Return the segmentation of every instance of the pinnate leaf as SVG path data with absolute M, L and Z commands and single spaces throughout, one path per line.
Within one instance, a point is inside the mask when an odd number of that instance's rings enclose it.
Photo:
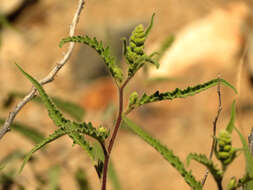
M 26 154 L 25 158 L 20 168 L 19 173 L 21 173 L 25 165 L 31 157 L 33 153 L 34 153 L 49 143 L 66 134 L 67 134 L 67 132 L 62 130 L 63 129 L 59 129 L 57 130 L 52 134 L 48 137 L 46 138 L 36 145 L 35 146 L 30 152 Z
M 230 133 L 230 135 L 235 127 L 234 124 L 235 120 L 236 108 L 236 102 L 234 101 L 233 100 L 232 107 L 230 120 L 226 128 L 226 131 Z
M 59 131 L 57 131 L 66 134 L 68 134 L 70 138 L 72 138 L 74 143 L 79 144 L 84 150 L 88 152 L 89 155 L 93 160 L 92 147 L 88 141 L 84 138 L 83 133 L 92 137 L 101 142 L 102 142 L 107 138 L 109 134 L 108 130 L 102 127 L 101 127 L 97 129 L 90 123 L 79 123 L 65 119 L 58 109 L 56 107 L 52 101 L 48 96 L 42 86 L 31 76 L 23 70 L 20 66 L 16 64 L 17 66 L 21 71 L 32 83 L 37 89 L 43 102 L 47 109 L 49 114 L 49 117 L 54 121 L 55 125 L 59 127 L 63 132 Z M 31 152 L 31 154 L 35 151 L 39 149 L 36 149 L 37 145 Z M 44 144 L 41 145 L 44 146 Z
M 166 100 L 172 100 L 178 98 L 185 98 L 189 96 L 193 96 L 210 88 L 220 83 L 229 87 L 232 88 L 235 93 L 237 93 L 237 90 L 229 83 L 223 79 L 219 78 L 217 78 L 209 81 L 203 84 L 201 84 L 191 87 L 187 87 L 187 88 L 182 90 L 178 88 L 171 92 L 170 91 L 162 93 L 161 93 L 158 91 L 151 95 L 148 95 L 144 93 L 138 100 L 135 100 L 136 103 L 134 105 L 133 103 L 129 104 L 127 112 L 128 112 L 142 105 L 149 103 Z
M 85 172 L 82 168 L 78 168 L 75 173 L 75 179 L 78 185 L 79 189 L 80 190 L 90 190 L 90 189 L 87 177 Z
M 102 41 L 98 42 L 96 38 L 93 38 L 93 39 L 88 36 L 72 36 L 74 37 L 70 37 L 62 39 L 59 45 L 61 48 L 65 43 L 72 42 L 83 43 L 96 50 L 98 54 L 102 57 L 112 76 L 116 79 L 117 82 L 121 82 L 123 79 L 123 73 L 120 67 L 116 64 L 115 57 L 111 55 L 111 53 L 109 47 L 104 48 Z
M 70 115 L 70 116 L 78 121 L 81 121 L 85 113 L 85 111 L 82 107 L 75 103 L 71 101 L 67 101 L 62 99 L 58 97 L 51 97 L 53 102 L 54 102 L 57 107 L 64 112 Z M 6 107 L 10 106 L 14 99 L 14 98 L 18 97 L 19 98 L 23 98 L 27 95 L 25 93 L 13 91 L 14 92 L 10 92 L 5 102 L 4 103 L 4 107 Z M 43 102 L 40 97 L 36 97 L 32 99 L 34 100 L 33 101 L 39 104 L 43 104 Z
M 214 178 L 217 184 L 221 184 L 223 175 L 222 171 L 216 167 L 212 160 L 210 160 L 205 156 L 207 155 L 202 154 L 190 153 L 187 157 L 187 165 L 189 165 L 189 164 L 192 159 L 202 164 L 207 167 L 210 172 Z
M 98 140 L 99 140 L 103 141 L 108 135 L 108 131 L 104 128 L 99 128 L 97 131 L 96 128 L 90 123 L 80 123 L 74 122 L 64 118 L 60 111 L 58 110 L 52 101 L 48 96 L 43 88 L 39 83 L 38 81 L 37 81 L 31 76 L 23 70 L 20 66 L 16 64 L 17 66 L 21 71 L 32 83 L 35 86 L 39 93 L 41 98 L 49 113 L 49 117 L 54 121 L 55 125 L 59 127 L 64 130 L 70 129 L 74 130 L 73 129 L 83 128 L 85 134 L 89 135 Z
M 246 190 L 252 190 L 253 188 L 253 180 L 252 182 L 253 176 L 253 158 L 251 154 L 248 146 L 247 143 L 246 139 L 244 137 L 237 128 L 234 128 L 239 136 L 242 144 L 243 146 L 243 150 L 246 163 L 246 177 L 248 180 L 245 180 L 248 182 L 246 186 Z M 250 179 L 252 180 L 250 182 L 249 178 Z
M 184 165 L 177 156 L 175 156 L 173 152 L 165 146 L 163 145 L 157 140 L 151 136 L 145 131 L 132 121 L 126 117 L 124 115 L 123 119 L 124 123 L 125 123 L 127 128 L 131 131 L 137 135 L 161 154 L 165 159 L 166 160 L 183 176 L 185 180 L 188 185 L 195 190 L 201 190 L 202 188 L 201 183 L 195 179 L 195 178 L 190 172 L 185 169 Z
M 60 181 L 59 183 L 60 179 L 60 166 L 58 165 L 56 165 L 52 167 L 51 166 L 48 172 L 49 179 L 48 190 L 57 190 L 61 189 L 58 187 L 60 187 L 59 185 Z
M 175 39 L 176 38 L 172 35 L 169 36 L 163 41 L 161 46 L 157 53 L 158 53 L 158 57 L 157 55 L 156 59 L 157 60 L 159 61 L 165 53 L 171 46 L 173 43 Z
M 147 36 L 151 30 L 153 26 L 154 21 L 155 13 L 153 13 L 151 19 L 151 21 L 145 32 L 145 36 Z

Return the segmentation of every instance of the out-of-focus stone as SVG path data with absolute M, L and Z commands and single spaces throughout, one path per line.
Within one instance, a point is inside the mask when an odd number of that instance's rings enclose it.
M 83 94 L 80 104 L 86 109 L 84 110 L 93 110 L 97 111 L 105 109 L 110 103 L 115 102 L 115 100 L 117 96 L 117 91 L 115 86 L 111 78 L 102 78 L 89 85 L 91 86 L 87 88 Z
M 246 21 L 250 14 L 249 8 L 242 2 L 232 3 L 226 6 L 226 8 L 219 8 L 215 9 L 206 16 L 191 23 L 182 29 L 176 36 L 176 41 L 172 46 L 163 56 L 160 61 L 161 65 L 158 70 L 151 68 L 150 75 L 152 77 L 166 77 L 181 73 L 185 69 L 194 64 L 200 63 L 203 64 L 213 64 L 208 66 L 222 68 L 229 66 L 237 60 L 243 47 L 244 47 L 245 37 L 244 25 L 246 24 Z
M 0 13 L 4 15 L 8 15 L 16 10 L 23 4 L 25 0 L 1 0 L 0 5 Z

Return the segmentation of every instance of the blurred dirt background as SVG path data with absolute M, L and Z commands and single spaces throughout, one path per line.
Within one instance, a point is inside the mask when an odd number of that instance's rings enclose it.
M 147 76 L 140 72 L 126 90 L 128 94 L 135 90 L 140 93 L 144 92 L 151 93 L 158 89 L 162 91 L 171 90 L 177 87 L 183 88 L 207 81 L 220 75 L 239 89 L 238 97 L 227 87 L 221 87 L 223 109 L 218 124 L 218 130 L 223 129 L 229 121 L 231 104 L 233 99 L 237 98 L 237 126 L 243 133 L 247 137 L 253 124 L 253 82 L 253 42 L 252 1 L 197 0 L 193 1 L 183 0 L 152 0 L 140 1 L 130 0 L 126 1 L 114 0 L 88 0 L 81 15 L 76 34 L 88 34 L 103 40 L 112 47 L 117 59 L 122 62 L 121 45 L 121 37 L 128 36 L 135 25 L 142 23 L 147 25 L 153 12 L 156 13 L 154 26 L 146 44 L 147 53 L 157 49 L 162 42 L 170 35 L 175 35 L 175 42 L 162 58 L 160 70 L 154 71 L 151 66 L 148 74 L 149 78 L 160 77 L 168 77 L 168 81 L 147 83 Z M 16 11 L 22 1 L 6 0 L 0 0 L 0 13 L 9 17 L 11 26 L 2 26 L 0 30 L 0 101 L 2 105 L 9 93 L 14 91 L 27 92 L 32 88 L 30 82 L 24 78 L 13 63 L 18 63 L 29 73 L 38 79 L 43 78 L 55 65 L 67 49 L 58 47 L 59 41 L 68 35 L 68 30 L 78 1 L 46 0 L 27 1 L 22 11 Z M 184 161 L 188 153 L 193 152 L 209 154 L 212 140 L 212 123 L 217 111 L 218 99 L 215 87 L 205 92 L 190 98 L 151 104 L 132 112 L 129 116 L 171 149 Z M 71 100 L 81 105 L 86 111 L 84 121 L 90 121 L 97 125 L 102 124 L 110 128 L 116 115 L 117 99 L 117 94 L 112 82 L 100 58 L 91 50 L 85 46 L 77 44 L 70 60 L 58 74 L 55 81 L 45 86 L 47 93 L 67 100 Z M 170 189 L 190 189 L 175 169 L 168 164 L 158 153 L 134 135 L 123 130 L 119 132 L 112 156 L 123 189 L 155 190 Z M 100 189 L 100 184 L 95 171 L 89 158 L 76 146 L 72 148 L 72 142 L 66 136 L 48 146 L 48 154 L 36 153 L 37 163 L 34 170 L 43 172 L 57 163 L 61 163 L 61 190 L 78 189 L 72 177 L 73 170 L 79 166 L 85 168 L 92 189 Z M 48 118 L 47 113 L 44 107 L 29 103 L 18 115 L 16 120 L 31 126 L 46 134 L 52 133 L 56 127 Z M 20 149 L 26 152 L 34 146 L 27 140 L 15 132 L 9 132 L 0 142 L 0 159 L 13 150 Z M 228 169 L 225 184 L 231 176 L 241 177 L 245 169 L 242 153 Z M 30 190 L 36 189 L 32 167 L 27 166 L 17 179 Z M 199 180 L 203 177 L 205 168 L 196 163 L 192 162 L 190 168 Z M 12 107 L 0 109 L 1 118 L 5 118 L 19 100 L 16 100 Z M 209 175 L 204 189 L 216 189 L 214 181 Z M 241 147 L 238 136 L 234 135 L 234 147 Z

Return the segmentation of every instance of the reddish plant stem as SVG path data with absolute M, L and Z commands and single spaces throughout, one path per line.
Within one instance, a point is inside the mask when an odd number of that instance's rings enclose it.
M 115 140 L 122 120 L 123 106 L 123 96 L 124 88 L 127 84 L 129 82 L 130 78 L 128 78 L 123 84 L 122 86 L 118 87 L 119 105 L 119 109 L 117 119 L 112 136 L 109 143 L 108 147 L 107 154 L 105 154 L 104 166 L 103 170 L 102 185 L 101 190 L 106 190 L 107 174 L 109 164 L 110 156 Z
M 220 114 L 222 110 L 221 95 L 220 84 L 219 82 L 217 88 L 218 100 L 219 102 L 217 114 L 213 122 L 213 139 L 211 147 L 211 150 L 209 156 L 209 160 L 211 160 L 214 152 L 215 146 L 217 142 L 216 141 L 216 136 L 217 122 L 219 118 Z M 209 170 L 207 169 L 201 183 L 203 188 L 209 173 Z

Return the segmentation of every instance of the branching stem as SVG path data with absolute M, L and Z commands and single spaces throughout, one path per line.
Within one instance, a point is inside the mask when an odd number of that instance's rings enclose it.
M 35 87 L 32 87 L 32 89 L 16 106 L 12 112 L 10 112 L 10 113 L 4 124 L 0 129 L 0 139 L 11 129 L 10 126 L 18 113 L 30 100 L 32 100 L 35 95 L 36 91 L 37 91 Z M 56 75 L 59 71 L 65 64 L 69 59 L 73 50 L 74 46 L 74 42 L 71 42 L 69 46 L 67 51 L 62 58 L 53 69 L 45 78 L 40 81 L 40 84 L 43 85 L 53 81 Z M 73 18 L 72 23 L 70 26 L 69 35 L 72 36 L 74 35 L 75 29 L 79 19 L 79 17 L 84 6 L 85 2 L 85 0 L 79 0 L 78 6 L 75 13 Z
M 119 105 L 119 109 L 116 123 L 114 127 L 113 133 L 108 146 L 107 154 L 105 154 L 105 158 L 103 171 L 102 184 L 101 190 L 106 190 L 107 177 L 107 173 L 109 164 L 110 156 L 115 140 L 119 129 L 121 124 L 122 118 L 123 109 L 123 105 L 124 89 L 128 82 L 129 82 L 130 78 L 128 78 L 122 85 L 118 87 Z
M 213 122 L 213 139 L 210 152 L 209 156 L 209 160 L 211 160 L 213 155 L 216 142 L 216 136 L 217 122 L 219 118 L 220 114 L 222 110 L 221 95 L 220 87 L 220 83 L 218 83 L 217 88 L 218 100 L 219 102 L 217 114 Z M 203 187 L 205 183 L 208 176 L 209 172 L 207 169 L 206 172 L 203 178 L 201 183 Z

